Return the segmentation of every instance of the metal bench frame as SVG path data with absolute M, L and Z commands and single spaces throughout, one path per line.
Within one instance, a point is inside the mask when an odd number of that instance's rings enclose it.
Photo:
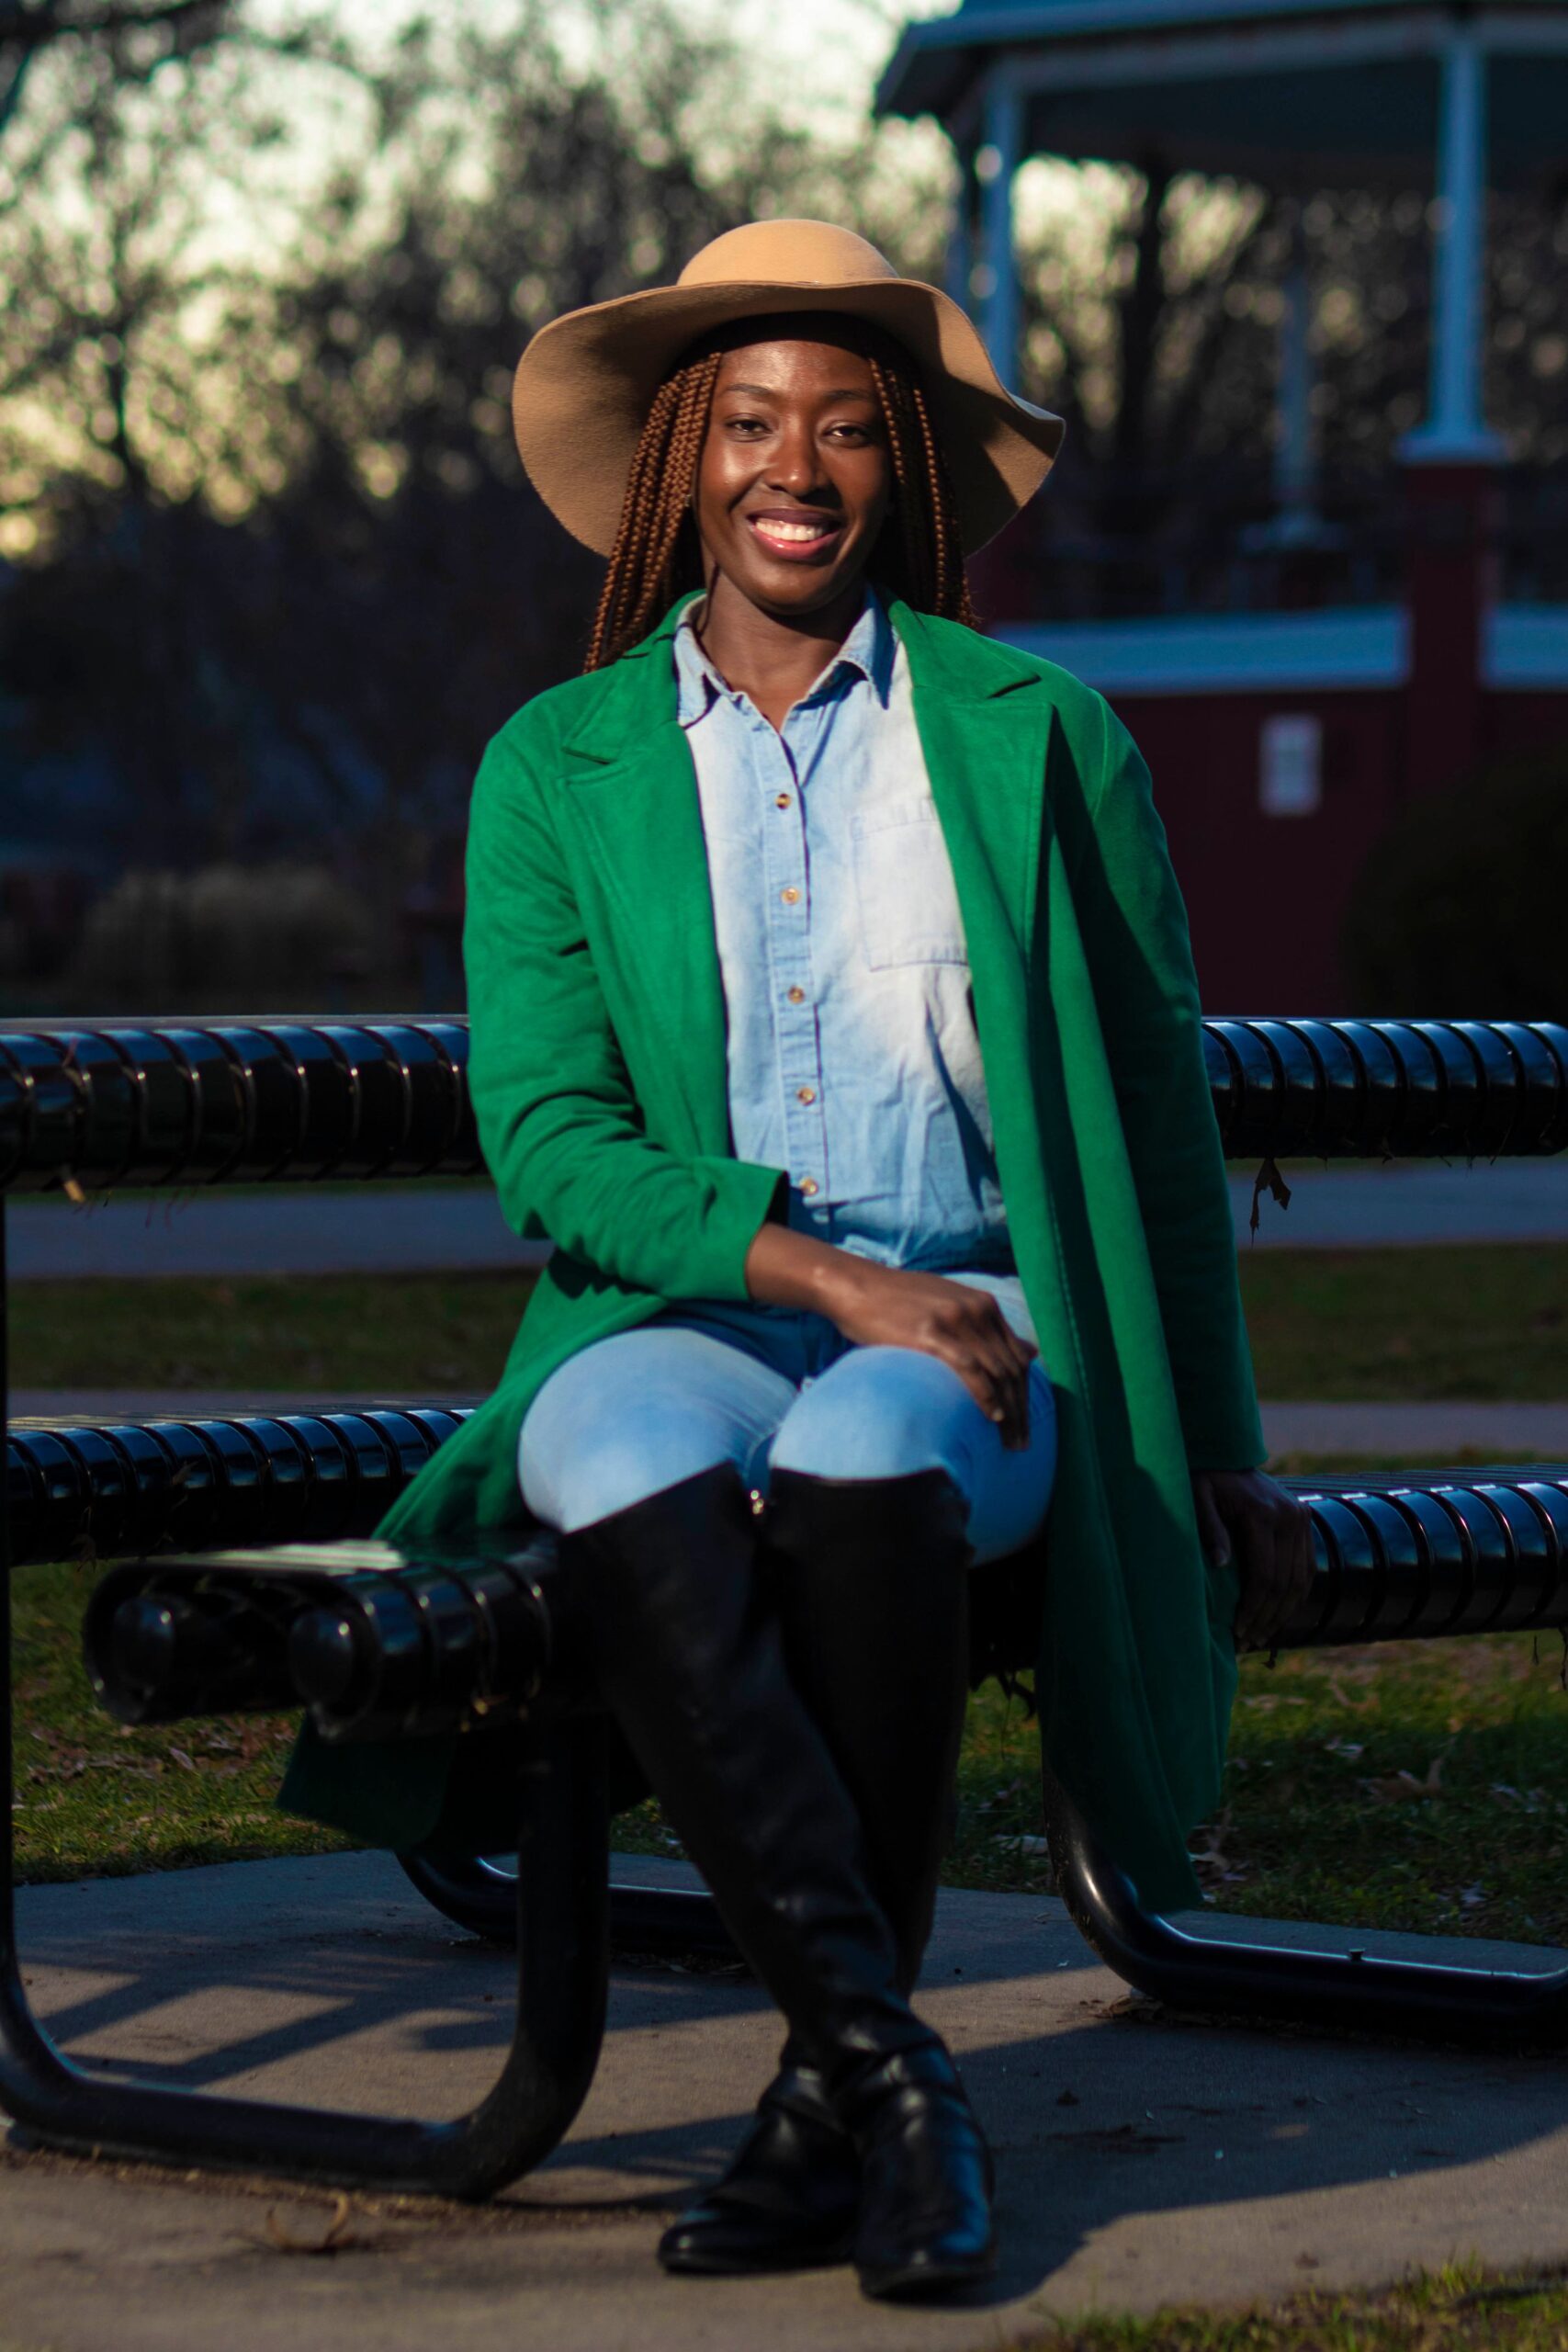
M 51 2146 L 480 2198 L 525 2172 L 556 2146 L 586 2096 L 602 2039 L 608 1958 L 604 1725 L 589 1715 L 540 1725 L 535 1770 L 525 1775 L 517 1883 L 518 2000 L 512 2049 L 488 2098 L 458 2121 L 425 2123 L 240 2099 L 87 2072 L 61 2053 L 30 2011 L 18 1967 L 14 1902 L 10 1487 L 4 1206 L 6 1189 L 474 1172 L 481 1166 L 465 1086 L 466 1025 L 453 1023 L 252 1023 L 0 1033 L 0 2103 L 29 2134 Z M 1204 1028 L 1215 1112 L 1229 1155 L 1550 1154 L 1568 1141 L 1568 1032 L 1545 1023 L 1212 1021 Z M 1179 2007 L 1410 2031 L 1558 2039 L 1568 2030 L 1568 1967 L 1530 1973 L 1205 1938 L 1147 1912 L 1058 1789 L 1045 1785 L 1045 1822 L 1071 1915 L 1099 1954 L 1132 1984 Z M 1319 1564 L 1330 1601 L 1307 1640 L 1356 1640 L 1510 1623 L 1557 1623 L 1568 1611 L 1568 1468 L 1390 1490 L 1326 1480 L 1312 1487 Z M 182 1426 L 220 1463 L 230 1442 L 266 1482 L 269 1422 Z M 1457 1548 L 1466 1604 L 1492 1579 L 1480 1620 L 1425 1622 Z M 123 1469 L 127 1453 L 107 1431 L 53 1435 L 91 1491 L 93 1440 Z M 401 1461 L 385 1498 L 419 1465 Z

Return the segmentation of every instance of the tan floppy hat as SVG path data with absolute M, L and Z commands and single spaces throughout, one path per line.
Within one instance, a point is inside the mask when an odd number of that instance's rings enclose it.
M 973 324 L 953 300 L 928 284 L 899 277 L 878 249 L 850 230 L 808 219 L 750 223 L 715 238 L 688 262 L 675 283 L 567 312 L 533 335 L 516 368 L 513 401 L 514 429 L 524 464 L 545 502 L 575 537 L 601 554 L 608 554 L 616 535 L 630 464 L 657 388 L 688 345 L 704 334 L 745 316 L 828 311 L 871 322 L 903 344 L 918 364 L 958 501 L 966 553 L 979 548 L 1031 498 L 1051 468 L 1066 430 L 1062 419 L 1006 391 Z

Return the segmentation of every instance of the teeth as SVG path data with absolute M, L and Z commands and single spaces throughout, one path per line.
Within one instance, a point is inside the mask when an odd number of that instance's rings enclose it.
M 757 527 L 766 537 L 793 541 L 807 541 L 825 536 L 829 528 L 826 524 L 814 522 L 798 524 L 768 519 L 758 523 Z

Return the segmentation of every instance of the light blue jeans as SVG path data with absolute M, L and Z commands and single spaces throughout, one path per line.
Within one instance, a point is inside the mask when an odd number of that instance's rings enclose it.
M 1029 1443 L 1010 1450 L 955 1372 L 931 1353 L 908 1348 L 854 1345 L 825 1316 L 705 1300 L 664 1309 L 641 1326 L 580 1350 L 544 1382 L 524 1419 L 518 1448 L 523 1498 L 537 1520 L 564 1532 L 585 1526 L 728 1460 L 749 1487 L 766 1495 L 773 1467 L 838 1478 L 890 1478 L 937 1466 L 949 1474 L 968 1506 L 968 1534 L 977 1565 L 1018 1549 L 1039 1529 L 1049 1501 L 1057 1453 L 1051 1383 L 1035 1357 L 1028 1375 Z M 945 1277 L 990 1290 L 1012 1329 L 1035 1340 L 1017 1275 L 964 1271 Z

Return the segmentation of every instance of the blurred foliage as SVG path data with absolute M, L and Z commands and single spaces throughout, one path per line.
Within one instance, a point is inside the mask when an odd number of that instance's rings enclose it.
M 12 781 L 6 832 L 57 841 L 114 870 L 294 855 L 301 836 L 334 846 L 362 878 L 385 955 L 429 869 L 431 840 L 459 831 L 469 777 L 486 738 L 527 695 L 579 667 L 598 568 L 551 520 L 522 478 L 510 437 L 510 371 L 525 337 L 559 311 L 672 277 L 694 248 L 741 218 L 777 209 L 849 214 L 898 243 L 876 141 L 829 152 L 772 111 L 738 45 L 692 29 L 672 0 L 637 0 L 634 44 L 624 0 L 593 0 L 569 28 L 545 0 L 519 0 L 484 29 L 416 23 L 378 52 L 351 56 L 322 17 L 265 48 L 239 39 L 130 86 L 97 52 L 64 54 L 34 85 L 0 159 L 0 551 L 17 565 L 0 602 L 0 742 Z M 942 192 L 902 179 L 905 264 L 929 275 L 939 264 Z
M 31 66 L 49 51 L 65 43 L 96 47 L 122 80 L 142 78 L 170 57 L 190 55 L 228 31 L 232 0 L 0 0 L 0 130 L 18 107 Z
M 1531 1018 L 1568 1021 L 1568 973 L 1561 952 L 1562 876 L 1568 865 L 1568 746 L 1542 753 L 1496 762 L 1447 793 L 1416 800 L 1369 855 L 1357 879 L 1347 912 L 1342 943 L 1354 1000 L 1399 1014 L 1416 1008 L 1427 1017 L 1496 1018 L 1528 1005 Z

